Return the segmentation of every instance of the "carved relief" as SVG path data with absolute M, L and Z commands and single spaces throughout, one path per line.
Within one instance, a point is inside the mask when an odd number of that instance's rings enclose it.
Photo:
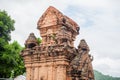
M 27 80 L 68 80 L 94 80 L 94 78 L 92 66 L 91 61 L 92 63 L 93 57 L 89 54 L 89 48 L 85 40 L 81 40 L 80 45 L 79 43 L 78 49 L 75 48 L 73 43 L 76 37 L 79 33 L 79 28 L 77 24 L 71 19 L 64 15 L 59 11 L 53 7 L 50 6 L 45 12 L 39 20 L 37 25 L 38 30 L 40 30 L 40 34 L 42 38 L 42 43 L 39 45 L 38 46 L 37 40 L 34 34 L 32 32 L 29 36 L 25 43 L 25 48 L 21 53 L 22 57 L 23 56 L 27 72 Z

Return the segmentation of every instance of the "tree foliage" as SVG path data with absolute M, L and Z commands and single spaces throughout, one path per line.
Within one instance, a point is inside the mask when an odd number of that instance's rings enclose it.
M 42 39 L 41 38 L 37 38 L 37 39 L 38 44 L 39 46 L 42 41 Z
M 19 45 L 17 41 L 14 41 L 13 43 L 5 45 L 4 47 L 5 51 L 2 52 L 0 58 L 1 56 L 0 61 L 0 66 L 1 64 L 0 69 L 0 76 L 3 77 L 9 77 L 12 75 L 10 74 L 14 72 L 15 73 L 11 76 L 13 77 L 23 73 L 25 71 L 23 61 L 20 55 L 21 54 L 19 54 L 22 49 L 23 48 Z
M 11 19 L 10 15 L 9 17 L 6 11 L 0 11 L 0 38 L 3 38 L 6 42 L 7 40 L 7 42 L 11 40 L 11 36 L 10 35 L 11 31 L 14 31 L 15 30 L 14 25 L 15 21 L 12 19 Z
M 16 76 L 23 73 L 25 70 L 24 66 L 23 61 L 20 55 L 20 50 L 21 52 L 22 48 L 18 43 L 17 41 L 12 42 L 14 43 L 9 43 L 9 42 L 11 39 L 11 30 L 12 32 L 15 28 L 14 27 L 14 22 L 16 22 L 12 19 L 11 18 L 7 13 L 6 11 L 0 11 L 0 77 L 5 77 Z

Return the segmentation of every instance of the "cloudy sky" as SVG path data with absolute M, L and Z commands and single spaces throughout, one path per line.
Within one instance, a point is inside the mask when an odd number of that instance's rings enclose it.
M 77 46 L 80 40 L 84 38 L 87 42 L 91 50 L 90 52 L 94 57 L 93 65 L 94 69 L 95 69 L 107 75 L 115 76 L 119 76 L 120 78 L 120 0 L 0 0 L 0 9 L 2 10 L 6 10 L 11 17 L 15 20 L 15 30 L 16 31 L 12 32 L 12 41 L 16 40 L 22 45 L 23 45 L 29 34 L 29 33 L 34 32 L 37 37 L 40 37 L 39 32 L 37 29 L 37 22 L 40 17 L 49 6 L 53 6 L 60 10 L 61 12 L 71 18 L 79 24 L 80 28 L 80 33 L 77 37 L 76 41 L 75 42 L 75 46 Z

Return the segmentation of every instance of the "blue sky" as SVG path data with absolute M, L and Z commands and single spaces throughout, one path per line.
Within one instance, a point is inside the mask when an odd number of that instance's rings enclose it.
M 49 6 L 53 6 L 60 10 L 64 15 L 66 15 L 71 18 L 79 24 L 80 28 L 80 33 L 77 37 L 75 42 L 75 46 L 77 46 L 80 40 L 84 38 L 87 42 L 89 46 L 91 51 L 90 52 L 94 57 L 93 65 L 94 69 L 95 69 L 107 75 L 115 76 L 119 76 L 120 78 L 120 63 L 120 17 L 120 0 L 18 0 L 0 0 L 0 9 L 2 10 L 6 10 L 16 22 L 15 25 L 16 30 L 13 32 L 12 33 L 12 41 L 16 40 L 22 45 L 23 45 L 29 34 L 29 33 L 34 32 L 37 37 L 40 37 L 39 32 L 36 28 L 37 28 L 37 22 L 40 17 Z

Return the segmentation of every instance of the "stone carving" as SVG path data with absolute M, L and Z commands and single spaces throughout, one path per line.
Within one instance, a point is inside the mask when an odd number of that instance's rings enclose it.
M 74 41 L 76 37 L 79 33 L 79 28 L 77 24 L 71 19 L 64 15 L 59 11 L 53 7 L 51 5 L 45 12 L 39 20 L 37 26 L 38 24 L 38 30 L 40 30 L 40 34 L 42 38 L 42 42 L 39 46 L 36 37 L 35 38 L 34 33 L 31 33 L 25 43 L 25 48 L 21 53 L 21 54 L 23 57 L 26 69 L 27 74 L 26 78 L 28 79 L 26 80 L 94 80 L 94 78 L 92 66 L 91 61 L 92 63 L 93 57 L 89 54 L 89 48 L 85 40 L 81 40 L 77 50 L 74 46 Z
M 88 54 L 89 52 L 89 48 L 85 40 L 83 39 L 82 39 L 78 47 L 78 51 L 77 56 L 71 61 L 70 68 L 73 69 L 69 71 L 71 72 L 73 78 L 77 79 L 78 77 L 78 79 L 87 80 L 94 80 L 93 70 L 92 67 L 91 63 L 92 59 L 90 54 Z
M 32 48 L 38 45 L 37 40 L 34 34 L 35 33 L 31 33 L 26 41 L 25 46 L 27 48 Z

